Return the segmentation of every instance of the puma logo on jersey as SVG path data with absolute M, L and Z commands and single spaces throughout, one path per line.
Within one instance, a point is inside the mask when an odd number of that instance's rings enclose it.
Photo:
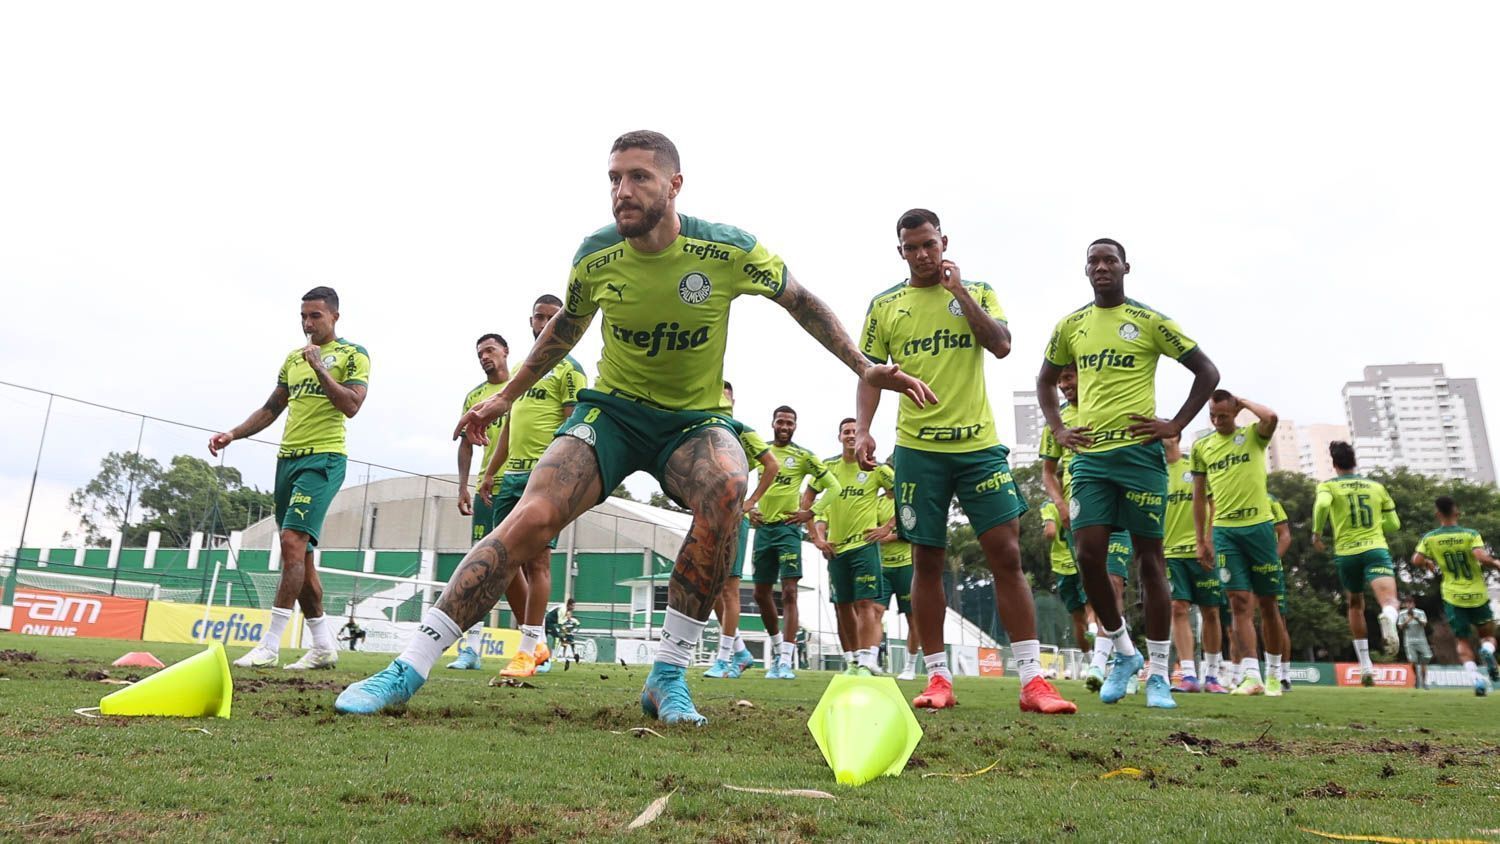
M 617 286 L 615 284 L 606 282 L 605 286 L 608 291 L 615 293 L 619 301 L 623 303 L 623 290 L 627 285 L 622 283 L 621 285 Z

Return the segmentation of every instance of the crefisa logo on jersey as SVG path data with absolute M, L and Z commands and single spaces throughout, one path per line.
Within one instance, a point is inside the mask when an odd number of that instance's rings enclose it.
M 1139 337 L 1140 331 L 1136 325 L 1127 322 L 1120 325 L 1118 332 L 1121 338 L 1128 341 L 1133 341 Z
M 691 272 L 682 277 L 679 283 L 679 297 L 686 303 L 692 305 L 700 304 L 708 299 L 712 291 L 711 283 L 708 277 L 700 272 Z
M 948 309 L 953 316 L 962 316 L 963 314 L 962 308 L 959 302 L 955 299 L 950 299 L 948 305 Z

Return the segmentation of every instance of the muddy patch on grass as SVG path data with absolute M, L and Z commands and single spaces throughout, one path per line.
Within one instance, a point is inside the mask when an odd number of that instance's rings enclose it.
M 478 821 L 451 825 L 443 830 L 443 836 L 451 840 L 485 842 L 489 844 L 503 844 L 532 839 L 537 829 L 535 823 L 524 821 L 504 821 L 496 819 L 485 819 Z
M 188 811 L 152 813 L 112 810 L 81 810 L 62 813 L 41 813 L 11 829 L 26 839 L 49 838 L 125 838 L 167 830 L 178 824 L 187 824 L 203 818 L 201 813 Z M 189 835 L 186 830 L 179 830 L 185 838 Z
M 270 678 L 257 677 L 235 681 L 235 691 L 245 693 L 253 693 L 288 690 L 299 691 L 342 691 L 348 683 L 337 681 L 314 681 L 298 676 L 296 677 Z
M 1324 784 L 1304 790 L 1301 794 L 1302 797 L 1312 799 L 1341 799 L 1347 797 L 1349 793 L 1345 788 L 1331 780 Z
M 9 663 L 18 663 L 37 662 L 38 658 L 35 652 L 8 649 L 6 650 L 0 650 L 0 662 Z

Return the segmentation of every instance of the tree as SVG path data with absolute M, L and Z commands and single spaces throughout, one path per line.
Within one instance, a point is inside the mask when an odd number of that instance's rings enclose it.
M 225 533 L 245 527 L 275 510 L 272 494 L 244 485 L 240 470 L 226 466 L 214 466 L 201 458 L 177 454 L 165 470 L 156 461 L 129 453 L 112 453 L 103 459 L 99 475 L 70 496 L 70 507 L 80 514 L 88 544 L 105 544 L 113 532 L 121 533 L 124 546 L 143 546 L 150 531 L 160 531 L 164 547 L 187 547 L 193 532 Z M 126 502 L 133 495 L 138 504 L 139 519 L 133 524 L 127 523 Z
M 632 495 L 623 482 L 622 482 L 610 493 L 610 497 L 620 498 L 631 501 L 637 501 L 637 499 Z
M 157 461 L 134 452 L 111 452 L 102 459 L 99 473 L 83 487 L 76 490 L 69 496 L 68 507 L 79 515 L 85 542 L 91 545 L 107 544 L 112 534 L 125 532 L 131 515 L 138 505 L 143 490 L 160 479 L 163 470 Z
M 688 513 L 688 510 L 677 505 L 662 490 L 658 490 L 651 493 L 647 503 L 651 506 L 660 508 L 679 513 Z

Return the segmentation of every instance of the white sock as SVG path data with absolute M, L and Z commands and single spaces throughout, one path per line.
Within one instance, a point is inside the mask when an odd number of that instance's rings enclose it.
M 1088 634 L 1097 638 L 1099 632 L 1098 623 L 1090 622 L 1087 626 L 1087 630 Z
M 854 651 L 846 650 L 843 653 L 844 662 L 846 667 L 854 665 L 856 654 Z
M 1041 676 L 1040 653 L 1040 645 L 1037 639 L 1012 642 L 1011 647 L 1020 681 L 1023 688 L 1033 679 Z
M 306 622 L 311 633 L 314 647 L 320 650 L 336 650 L 337 646 L 332 632 L 327 623 L 327 615 L 314 618 L 307 618 Z
M 280 640 L 293 614 L 293 609 L 287 608 L 273 607 L 271 611 L 271 619 L 263 637 L 260 647 L 269 650 L 274 653 L 279 653 Z
M 411 666 L 424 680 L 442 653 L 462 636 L 462 632 L 453 620 L 438 608 L 432 607 L 425 611 L 417 632 L 409 638 L 406 648 L 397 658 Z
M 1241 673 L 1246 679 L 1251 679 L 1260 680 L 1260 674 L 1258 661 L 1253 657 L 1247 657 L 1242 660 L 1240 665 Z
M 780 653 L 780 648 L 784 641 L 784 636 L 781 632 L 770 636 L 770 653 L 773 657 Z
M 1113 651 L 1113 645 L 1111 641 L 1108 637 L 1100 636 L 1095 639 L 1094 647 L 1091 659 L 1091 667 L 1104 670 Z
M 543 625 L 521 625 L 520 629 L 522 636 L 518 652 L 525 653 L 534 653 L 545 634 Z
M 1243 668 L 1241 664 L 1237 663 L 1230 663 L 1230 681 L 1231 685 L 1238 685 L 1243 678 Z
M 736 634 L 734 638 L 734 643 L 735 653 L 746 651 L 747 649 L 745 641 L 742 635 Z
M 1467 661 L 1463 663 L 1464 670 L 1468 673 L 1470 682 L 1476 682 L 1479 678 L 1479 673 L 1477 665 L 1474 661 Z
M 1271 654 L 1269 653 L 1265 655 L 1265 676 L 1269 682 L 1279 682 L 1281 675 L 1281 658 L 1279 654 Z
M 734 638 L 721 635 L 718 647 L 718 658 L 726 663 L 731 661 L 734 656 Z
M 1171 644 L 1170 640 L 1156 641 L 1148 640 L 1148 678 L 1152 676 L 1169 677 L 1169 653 Z
M 1354 639 L 1353 642 L 1359 664 L 1363 671 L 1370 671 L 1373 667 L 1369 655 L 1369 647 L 1367 639 Z
M 1489 655 L 1493 657 L 1496 652 L 1495 644 L 1487 640 L 1480 643 L 1480 649 L 1481 653 Z
M 783 641 L 780 646 L 780 660 L 783 665 L 788 668 L 794 667 L 795 663 L 796 647 L 795 643 Z
M 1205 654 L 1205 663 L 1204 674 L 1206 678 L 1210 677 L 1217 680 L 1219 669 L 1221 662 L 1221 656 L 1216 653 Z
M 1196 670 L 1196 666 L 1195 660 L 1180 660 L 1180 668 L 1181 672 L 1184 677 L 1197 677 Z
M 655 662 L 678 666 L 686 668 L 692 664 L 693 655 L 707 621 L 695 620 L 669 607 L 666 612 L 660 635 L 660 640 Z
M 1127 657 L 1137 655 L 1137 650 L 1129 635 L 1128 627 L 1122 618 L 1120 628 L 1115 631 L 1106 631 L 1105 635 L 1112 641 L 1115 652 Z
M 876 671 L 879 669 L 878 656 L 878 648 L 867 648 L 856 652 L 856 660 L 858 664 L 872 671 Z
M 1289 672 L 1290 662 L 1286 660 L 1282 660 L 1279 664 L 1279 670 L 1277 676 L 1278 679 L 1284 681 L 1289 681 Z
M 951 682 L 952 676 L 948 666 L 948 662 L 946 652 L 936 654 L 929 654 L 924 657 L 924 662 L 928 676 L 941 676 Z

